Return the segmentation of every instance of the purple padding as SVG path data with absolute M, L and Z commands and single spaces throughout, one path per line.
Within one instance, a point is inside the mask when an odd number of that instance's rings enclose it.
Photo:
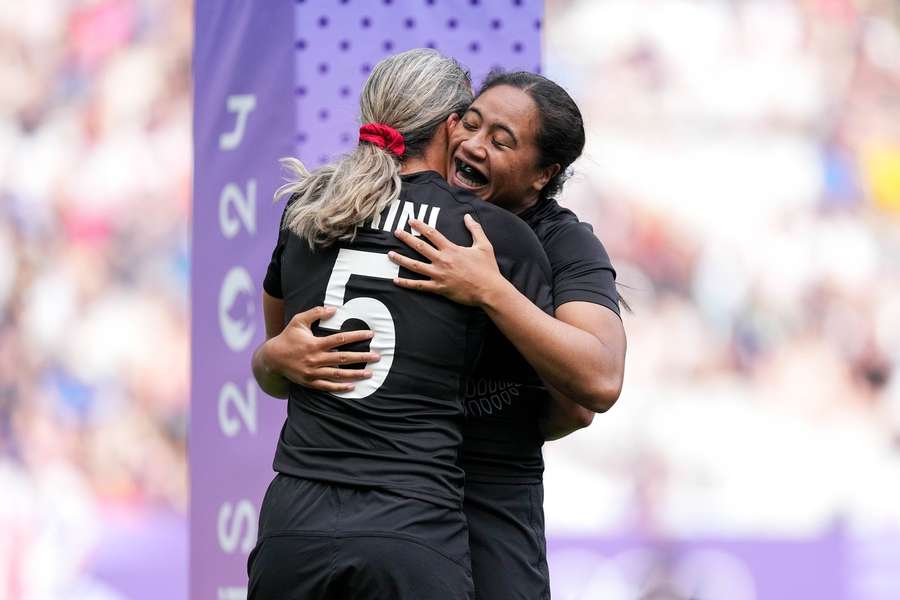
M 540 71 L 540 42 L 544 3 L 533 0 L 441 0 L 395 1 L 373 0 L 368 2 L 341 0 L 315 1 L 307 0 L 295 4 L 296 38 L 294 42 L 297 109 L 296 145 L 299 156 L 311 167 L 322 165 L 356 144 L 358 135 L 358 94 L 373 66 L 387 55 L 418 47 L 430 47 L 455 58 L 470 71 L 477 86 L 492 67 Z
M 258 389 L 249 369 L 252 351 L 264 338 L 260 284 L 277 233 L 279 210 L 270 202 L 281 177 L 278 158 L 292 153 L 294 124 L 293 87 L 293 4 L 285 1 L 197 0 L 195 9 L 194 84 L 194 175 L 191 296 L 192 332 L 192 378 L 189 446 L 191 487 L 190 526 L 190 594 L 191 599 L 229 600 L 245 596 L 247 555 L 255 543 L 259 502 L 272 473 L 271 464 L 277 434 L 284 415 L 284 403 L 266 398 Z

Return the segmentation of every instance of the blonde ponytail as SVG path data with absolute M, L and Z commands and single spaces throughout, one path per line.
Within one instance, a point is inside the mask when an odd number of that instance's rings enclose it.
M 356 225 L 379 213 L 399 196 L 401 183 L 399 161 L 386 151 L 370 144 L 360 144 L 354 151 L 337 162 L 323 167 L 310 174 L 297 158 L 284 158 L 279 162 L 295 176 L 295 181 L 286 183 L 277 190 L 275 196 L 277 200 L 283 197 L 299 196 L 288 209 L 285 217 L 284 226 L 307 241 L 311 247 L 331 245 L 334 241 L 352 239 Z
M 311 248 L 328 246 L 339 240 L 352 240 L 357 226 L 380 212 L 400 195 L 400 164 L 404 159 L 421 155 L 437 128 L 453 113 L 461 114 L 472 101 L 471 80 L 456 61 L 429 49 L 415 49 L 392 56 L 377 64 L 368 79 L 360 98 L 361 123 L 381 123 L 398 130 L 403 137 L 406 149 L 401 156 L 369 143 L 361 143 L 349 154 L 310 173 L 297 158 L 283 158 L 280 163 L 290 172 L 291 179 L 275 192 L 275 201 L 296 195 L 297 199 L 286 210 L 284 226 L 307 241 Z

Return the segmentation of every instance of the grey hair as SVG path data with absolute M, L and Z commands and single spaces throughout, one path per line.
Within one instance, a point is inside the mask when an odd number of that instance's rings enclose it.
M 328 246 L 338 240 L 353 240 L 356 226 L 378 214 L 400 195 L 400 163 L 407 158 L 421 156 L 439 126 L 452 114 L 462 114 L 473 100 L 470 76 L 456 61 L 429 49 L 415 49 L 388 57 L 377 64 L 367 80 L 360 97 L 360 123 L 382 123 L 397 129 L 404 137 L 406 152 L 400 157 L 369 143 L 361 143 L 347 155 L 310 173 L 297 158 L 284 158 L 280 161 L 293 177 L 276 191 L 275 200 L 297 196 L 287 207 L 282 226 L 308 241 L 311 248 Z

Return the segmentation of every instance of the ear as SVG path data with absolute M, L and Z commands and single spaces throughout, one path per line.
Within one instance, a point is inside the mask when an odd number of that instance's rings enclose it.
M 430 143 L 440 145 L 445 148 L 449 142 L 450 131 L 449 126 L 449 120 L 437 127 Z
M 453 114 L 449 115 L 445 123 L 448 133 L 452 133 L 452 132 L 460 121 L 461 117 L 455 113 L 451 113 Z
M 533 181 L 532 188 L 539 193 L 547 184 L 551 179 L 559 173 L 560 169 L 560 164 L 554 163 L 540 170 L 539 177 Z

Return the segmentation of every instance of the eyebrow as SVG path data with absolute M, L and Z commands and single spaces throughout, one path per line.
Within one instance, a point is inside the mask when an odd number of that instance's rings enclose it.
M 512 138 L 513 141 L 517 146 L 518 142 L 517 136 L 514 133 L 511 128 L 504 124 L 500 123 L 494 123 L 493 126 L 500 129 L 504 131 Z M 485 120 L 482 114 L 477 108 L 470 106 L 467 111 L 473 112 L 478 115 L 480 119 Z

